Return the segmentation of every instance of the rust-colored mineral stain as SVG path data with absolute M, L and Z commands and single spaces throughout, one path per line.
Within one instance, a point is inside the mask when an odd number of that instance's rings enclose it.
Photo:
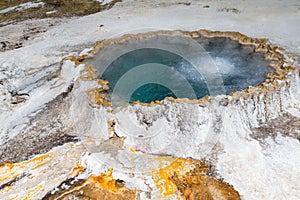
M 158 35 L 168 35 L 168 36 L 184 35 L 188 37 L 195 38 L 203 36 L 208 38 L 217 37 L 229 38 L 238 42 L 243 45 L 251 45 L 255 47 L 255 51 L 263 53 L 266 60 L 271 61 L 270 67 L 274 69 L 276 73 L 271 72 L 267 74 L 266 81 L 254 88 L 255 92 L 249 93 L 247 89 L 236 91 L 228 95 L 232 97 L 232 102 L 241 98 L 248 98 L 261 93 L 265 93 L 271 90 L 277 89 L 283 86 L 285 84 L 278 84 L 277 80 L 284 80 L 288 81 L 287 73 L 297 70 L 297 67 L 293 66 L 290 62 L 285 59 L 285 55 L 281 53 L 284 49 L 280 47 L 268 44 L 268 39 L 264 38 L 252 38 L 238 32 L 226 32 L 205 30 L 201 29 L 201 30 L 189 32 L 187 31 L 160 31 L 136 34 L 127 34 L 118 39 L 104 40 L 96 42 L 89 55 L 77 57 L 79 58 L 72 57 L 66 58 L 73 61 L 77 64 L 85 64 L 86 70 L 90 72 L 88 74 L 84 73 L 81 78 L 83 80 L 94 80 L 97 76 L 94 71 L 88 69 L 93 68 L 90 63 L 81 62 L 85 60 L 85 59 L 94 57 L 104 46 L 115 44 L 121 44 L 131 39 L 141 39 L 154 37 Z M 176 99 L 168 97 L 164 99 L 176 103 L 205 104 L 213 97 L 205 97 L 195 100 L 180 98 Z M 108 97 L 108 90 L 99 95 L 89 95 L 94 103 L 103 105 L 111 108 L 111 103 Z M 143 106 L 151 106 L 163 103 L 159 101 L 154 101 L 150 103 L 142 103 L 137 101 L 129 105 L 139 104 Z M 101 80 L 98 85 L 106 85 L 107 87 L 108 82 Z M 296 59 L 290 57 L 290 59 Z
M 119 183 L 113 178 L 113 170 L 108 170 L 107 173 L 102 174 L 98 176 L 92 175 L 85 180 L 70 186 L 70 188 L 59 192 L 54 194 L 47 197 L 47 199 L 52 200 L 66 200 L 72 198 L 86 199 L 101 200 L 132 200 L 136 199 L 137 195 L 137 190 L 131 190 Z
M 77 162 L 76 165 L 68 175 L 68 178 L 73 178 L 77 176 L 86 169 L 81 165 L 81 164 Z
M 24 200 L 31 200 L 34 195 L 44 187 L 41 185 L 40 185 L 35 188 L 31 190 L 29 190 L 28 194 L 25 198 Z
M 108 86 L 108 82 L 109 84 L 108 80 L 99 79 L 98 83 L 102 86 L 105 87 L 103 86 Z
M 129 150 L 130 152 L 135 153 L 139 153 L 141 151 L 137 150 L 136 150 L 130 147 Z
M 81 69 L 81 74 L 80 79 L 83 80 L 93 80 L 97 79 L 96 71 L 97 71 L 92 65 L 88 63 L 84 63 L 84 69 L 82 71 Z M 83 63 L 79 63 L 82 64 L 83 64 Z M 76 63 L 75 64 L 76 66 Z
M 67 56 L 69 57 L 65 57 L 63 60 L 63 61 L 68 60 L 72 61 L 76 64 L 74 65 L 77 66 L 80 64 L 81 64 L 81 63 L 77 57 L 71 56 Z
M 161 168 L 160 169 L 156 171 L 154 170 L 152 174 L 153 174 L 153 179 L 156 185 L 160 190 L 161 195 L 165 198 L 166 197 L 172 195 L 174 195 L 175 191 L 177 191 L 177 187 L 173 180 L 171 178 L 175 172 L 181 175 L 183 175 L 194 167 L 196 163 L 196 161 L 191 159 L 177 158 L 178 159 L 174 158 L 162 157 L 158 160 L 162 163 L 167 162 L 171 162 L 168 166 Z
M 114 193 L 118 193 L 120 192 L 116 186 L 115 185 L 115 180 L 112 175 L 112 170 L 107 170 L 109 171 L 105 174 L 101 174 L 103 175 L 97 176 L 92 175 L 85 181 L 89 184 L 95 184 L 97 187 L 108 190 L 109 191 Z
M 93 88 L 88 90 L 87 92 L 89 96 L 93 103 L 106 106 L 109 107 L 113 105 L 106 99 L 105 91 L 106 93 L 109 89 L 108 84 L 108 80 L 106 83 L 105 81 L 100 79 L 98 82 L 101 87 Z
M 34 170 L 48 163 L 52 160 L 52 157 L 48 154 L 43 154 L 45 155 L 40 155 L 26 161 L 15 163 L 6 163 L 1 165 L 0 168 L 0 182 L 3 181 L 7 181 L 12 180 L 16 178 L 25 171 L 27 171 Z M 28 200 L 33 198 L 30 198 L 35 195 L 35 194 L 44 186 L 40 185 L 35 188 L 29 191 L 27 197 L 24 199 Z M 6 193 L 11 191 L 12 187 L 11 186 L 7 186 L 0 190 L 0 194 Z M 35 176 L 32 176 L 28 178 L 31 179 L 35 178 Z M 18 199 L 17 197 L 14 198 Z
M 14 197 L 10 197 L 10 200 L 18 200 L 18 197 L 20 196 L 16 195 Z
M 94 142 L 94 139 L 90 138 L 86 138 L 84 141 L 88 143 Z
M 32 170 L 36 169 L 47 164 L 47 163 L 51 162 L 53 158 L 47 154 L 43 154 L 45 155 L 41 155 L 36 157 L 31 160 L 29 160 L 29 164 L 30 163 L 34 162 L 36 164 L 30 169 Z
M 1 165 L 0 168 L 0 181 L 2 181 L 16 178 L 19 174 L 21 172 L 18 172 L 18 171 L 27 167 L 31 167 L 30 170 L 34 170 L 48 163 L 52 160 L 52 157 L 48 154 L 44 154 L 35 157 L 27 161 L 25 161 L 17 163 L 6 163 Z
M 171 178 L 178 188 L 179 191 L 184 195 L 185 199 L 189 200 L 200 199 L 208 199 L 217 200 L 221 199 L 228 200 L 239 200 L 240 197 L 237 191 L 235 191 L 233 187 L 226 183 L 213 177 L 208 176 L 207 174 L 203 174 L 202 166 L 197 165 L 193 170 L 183 176 L 178 176 L 176 172 Z
M 3 193 L 4 194 L 12 190 L 12 186 L 6 186 L 1 190 L 0 191 L 0 197 Z
M 114 121 L 109 121 L 111 120 L 107 121 L 108 130 L 110 133 L 114 133 L 115 131 L 114 127 L 115 123 Z
M 174 195 L 176 191 L 180 191 L 184 198 L 188 200 L 201 199 L 207 199 L 220 200 L 218 199 L 233 200 L 240 199 L 238 192 L 234 190 L 231 186 L 224 182 L 208 175 L 209 169 L 208 165 L 204 162 L 188 159 L 182 158 L 178 159 L 174 159 L 168 166 L 161 168 L 157 171 L 153 171 L 153 179 L 157 186 L 160 190 L 161 196 L 165 198 L 166 196 Z

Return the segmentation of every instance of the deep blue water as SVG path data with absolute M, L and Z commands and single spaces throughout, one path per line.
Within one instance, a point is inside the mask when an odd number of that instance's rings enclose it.
M 113 55 L 113 48 L 122 48 L 122 45 L 112 45 L 109 49 L 109 53 L 105 54 L 104 50 L 99 52 L 99 56 L 102 52 L 102 56 L 91 59 L 87 61 L 91 63 L 101 72 L 98 77 L 108 80 L 111 94 L 118 92 L 117 96 L 121 99 L 123 95 L 130 95 L 130 103 L 137 100 L 147 103 L 156 100 L 161 100 L 168 96 L 179 97 L 191 97 L 191 92 L 186 85 L 190 86 L 195 94 L 195 98 L 200 98 L 209 94 L 207 83 L 201 73 L 187 60 L 181 56 L 173 52 L 155 48 L 141 48 L 126 52 L 119 56 L 112 59 L 113 61 L 103 69 L 102 63 L 104 63 L 108 55 Z M 208 53 L 213 60 L 218 69 L 218 75 L 223 81 L 224 93 L 228 94 L 235 90 L 239 90 L 244 89 L 250 85 L 256 86 L 263 82 L 267 73 L 271 70 L 268 64 L 263 58 L 263 54 L 254 52 L 254 47 L 247 45 L 241 45 L 237 42 L 223 38 L 214 38 L 206 39 L 200 38 L 196 40 Z M 146 69 L 152 68 L 156 70 L 145 73 L 138 72 L 137 68 L 144 65 L 147 64 Z M 158 64 L 165 66 L 170 69 L 154 68 Z M 126 87 L 132 87 L 135 89 L 128 94 Z M 198 59 L 202 59 L 201 55 L 193 55 Z M 137 88 L 133 87 L 135 81 L 137 84 Z M 177 75 L 180 74 L 181 78 Z

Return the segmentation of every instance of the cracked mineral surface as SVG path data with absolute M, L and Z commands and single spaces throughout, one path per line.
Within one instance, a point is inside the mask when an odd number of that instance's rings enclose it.
M 0 195 L 0 199 L 125 199 L 300 199 L 300 148 L 299 144 L 300 120 L 300 86 L 298 57 L 300 53 L 300 40 L 298 36 L 300 24 L 299 2 L 295 0 L 287 1 L 220 1 L 190 0 L 152 1 L 81 1 L 31 1 L 0 1 Z M 143 102 L 136 101 L 130 104 L 115 106 L 109 81 L 100 79 L 99 72 L 102 66 L 88 61 L 101 53 L 107 58 L 117 51 L 105 55 L 104 49 L 116 44 L 122 52 L 127 40 L 141 40 L 162 35 L 169 37 L 177 34 L 189 38 L 217 38 L 234 41 L 236 47 L 260 54 L 272 70 L 265 73 L 259 84 L 247 86 L 250 80 L 242 80 L 241 87 L 222 95 L 216 94 L 194 99 L 167 97 L 159 101 Z M 218 58 L 215 63 L 222 69 L 229 71 L 235 68 Z

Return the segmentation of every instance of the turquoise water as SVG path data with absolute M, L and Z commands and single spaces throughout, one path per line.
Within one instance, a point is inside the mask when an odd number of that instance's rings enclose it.
M 135 90 L 133 94 L 131 96 L 130 102 L 133 102 L 138 100 L 142 102 L 146 102 L 149 103 L 153 100 L 161 100 L 165 98 L 167 96 L 176 98 L 176 96 L 171 90 L 164 86 L 159 84 L 153 83 L 149 83 L 151 84 L 146 84 L 142 86 Z
M 96 67 L 100 78 L 108 80 L 112 97 L 116 96 L 121 99 L 125 96 L 130 96 L 126 100 L 127 104 L 137 100 L 147 103 L 156 100 L 161 100 L 168 96 L 182 98 L 186 97 L 192 99 L 199 98 L 210 94 L 206 79 L 201 72 L 187 59 L 171 50 L 155 48 L 148 48 L 152 46 L 144 44 L 145 48 L 130 49 L 131 42 L 130 41 L 123 46 L 122 44 L 112 45 L 101 51 L 92 59 L 87 60 Z M 249 86 L 256 86 L 263 82 L 266 74 L 270 71 L 269 63 L 264 60 L 263 54 L 254 52 L 254 47 L 247 45 L 241 45 L 237 42 L 224 38 L 197 38 L 195 41 L 202 46 L 213 61 L 218 70 L 214 73 L 223 80 L 224 93 L 228 94 L 235 90 L 245 89 Z M 196 54 L 189 57 L 195 60 L 203 61 L 203 65 L 205 65 L 205 60 L 202 54 Z M 177 46 L 173 44 L 172 48 L 181 48 L 181 46 L 180 39 Z M 139 44 L 142 41 L 133 41 L 132 46 Z M 214 88 L 214 82 L 212 80 L 210 87 Z M 147 44 L 151 44 L 152 41 L 146 41 Z M 127 90 L 127 87 L 131 87 L 131 90 Z M 122 53 L 115 54 L 120 50 Z M 169 41 L 165 39 L 161 42 Z M 107 62 L 106 66 L 102 66 Z M 155 71 L 151 70 L 152 67 Z M 160 66 L 166 66 L 165 68 Z
M 198 99 L 208 94 L 208 90 L 206 86 L 202 76 L 197 71 L 190 63 L 179 56 L 170 52 L 158 49 L 153 49 L 145 48 L 132 51 L 123 55 L 114 61 L 105 71 L 102 76 L 103 79 L 109 80 L 109 85 L 112 93 L 116 84 L 121 77 L 129 71 L 137 66 L 139 66 L 148 63 L 159 63 L 168 66 L 182 74 L 185 78 L 190 84 L 194 90 Z M 161 100 L 168 96 L 176 97 L 175 93 L 177 89 L 180 90 L 180 82 L 176 82 L 175 78 L 172 80 L 174 85 L 178 84 L 178 87 L 175 87 L 175 91 L 172 91 L 166 87 L 161 84 L 153 83 L 149 83 L 142 86 L 137 89 L 138 90 L 131 95 L 130 103 L 134 101 L 139 100 L 142 102 L 148 103 L 154 100 Z M 169 78 L 170 74 L 166 74 L 165 78 Z M 142 77 L 131 77 L 137 79 Z M 151 64 L 148 65 L 151 67 Z M 156 73 L 160 73 L 159 71 Z

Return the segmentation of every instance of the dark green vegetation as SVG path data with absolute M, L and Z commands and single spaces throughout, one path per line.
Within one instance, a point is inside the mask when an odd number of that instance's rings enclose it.
M 98 12 L 104 10 L 108 9 L 115 5 L 115 3 L 122 1 L 120 0 L 114 0 L 107 4 L 102 4 L 94 0 L 43 0 L 44 6 L 37 7 L 25 9 L 20 11 L 14 10 L 4 13 L 0 13 L 0 26 L 8 24 L 12 22 L 20 21 L 28 19 L 36 18 L 59 17 L 64 17 L 81 16 L 90 14 Z M 0 11 L 7 8 L 19 5 L 23 3 L 30 2 L 38 2 L 40 1 L 28 0 L 0 0 Z M 52 13 L 46 13 L 50 11 Z

